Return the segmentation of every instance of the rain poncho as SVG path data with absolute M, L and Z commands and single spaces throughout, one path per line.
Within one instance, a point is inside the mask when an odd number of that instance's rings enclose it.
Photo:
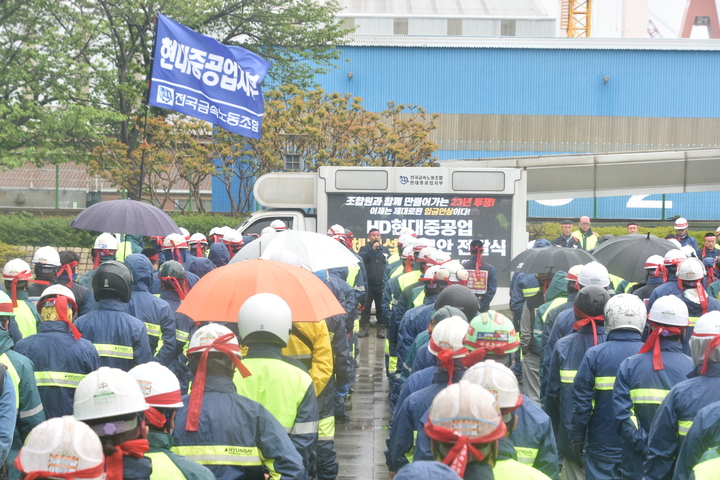
M 673 480 L 690 480 L 693 468 L 700 462 L 707 459 L 706 457 L 711 455 L 718 456 L 718 446 L 720 446 L 720 402 L 716 402 L 703 407 L 694 418 L 692 426 L 689 430 L 680 450 L 677 461 L 673 477 Z
M 173 440 L 170 434 L 154 431 L 150 431 L 147 438 L 151 449 L 144 456 L 152 461 L 153 474 L 150 479 L 153 480 L 157 477 L 164 479 L 187 480 L 215 480 L 215 477 L 211 471 L 205 467 L 172 452 Z

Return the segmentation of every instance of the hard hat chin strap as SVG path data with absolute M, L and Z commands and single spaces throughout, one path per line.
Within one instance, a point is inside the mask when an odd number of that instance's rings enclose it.
M 660 325 L 656 324 L 653 322 L 649 322 L 654 329 L 644 344 L 639 353 L 646 353 L 653 349 L 653 367 L 655 371 L 663 370 L 664 368 L 661 352 L 661 336 L 672 335 L 681 335 L 683 331 L 679 328 Z

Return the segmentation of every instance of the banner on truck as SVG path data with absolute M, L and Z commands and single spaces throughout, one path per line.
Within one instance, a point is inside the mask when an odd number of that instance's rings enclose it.
M 512 195 L 440 195 L 404 194 L 382 195 L 328 194 L 328 225 L 339 224 L 353 232 L 356 252 L 366 241 L 367 232 L 372 228 L 378 228 L 382 234 L 384 244 L 394 252 L 396 248 L 397 237 L 403 228 L 412 228 L 418 235 L 434 242 L 435 247 L 448 253 L 455 259 L 462 261 L 470 257 L 470 242 L 474 239 L 484 240 L 485 249 L 483 261 L 491 264 L 496 268 L 500 286 L 508 286 L 509 273 L 504 270 L 510 266 L 511 254 Z
M 210 122 L 231 132 L 260 140 L 264 106 L 261 84 L 272 63 L 241 47 L 225 45 L 210 37 L 198 33 L 162 15 L 158 15 L 156 36 L 149 97 L 149 105 L 168 109 Z

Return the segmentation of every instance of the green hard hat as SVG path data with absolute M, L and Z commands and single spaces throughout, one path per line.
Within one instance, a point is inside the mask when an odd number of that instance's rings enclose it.
M 159 270 L 158 277 L 162 278 L 165 277 L 173 277 L 179 280 L 186 279 L 186 274 L 184 268 L 179 262 L 172 260 L 163 263 Z
M 502 314 L 492 310 L 486 312 L 480 313 L 471 320 L 468 332 L 463 343 L 465 347 L 472 351 L 482 347 L 488 350 L 494 350 L 505 347 L 502 354 L 508 354 L 516 352 L 519 344 L 514 326 L 511 320 Z

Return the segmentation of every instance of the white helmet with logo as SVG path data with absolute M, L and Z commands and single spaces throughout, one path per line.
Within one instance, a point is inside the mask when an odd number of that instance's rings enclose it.
M 215 323 L 210 323 L 198 329 L 193 335 L 188 346 L 187 354 L 200 353 L 204 351 L 206 347 L 222 336 L 233 333 L 232 331 L 226 327 Z M 234 334 L 233 337 L 225 344 L 238 346 L 238 351 L 235 352 L 236 356 L 241 357 L 238 341 Z M 210 352 L 221 352 L 213 348 L 209 348 Z
M 202 246 L 203 245 L 207 245 L 208 243 L 207 239 L 204 234 L 198 232 L 191 235 L 189 240 L 188 241 L 189 244 L 194 244 L 200 242 Z
M 676 266 L 687 258 L 687 256 L 682 250 L 678 249 L 673 249 L 665 253 L 663 260 L 664 266 Z
M 131 375 L 122 370 L 103 366 L 87 375 L 78 385 L 75 393 L 73 411 L 74 417 L 82 421 L 96 420 L 146 411 L 148 406 L 137 382 Z
M 462 284 L 468 280 L 469 274 L 459 261 L 455 260 L 450 261 L 442 264 L 440 269 L 436 272 L 436 278 L 439 280 L 444 280 L 452 284 L 456 284 L 458 283 Z
M 703 263 L 698 258 L 687 258 L 678 265 L 677 272 L 677 277 L 683 281 L 692 282 L 696 282 L 703 279 L 706 273 Z
M 241 307 L 238 314 L 238 329 L 240 337 L 246 342 L 249 335 L 260 332 L 266 332 L 275 336 L 287 347 L 292 327 L 292 312 L 286 301 L 277 295 L 270 293 L 259 293 L 248 298 Z
M 463 345 L 463 341 L 467 333 L 469 326 L 467 321 L 458 316 L 453 316 L 440 321 L 435 325 L 431 336 L 432 340 L 428 347 L 431 354 L 438 356 L 442 350 L 449 350 L 452 354 L 452 358 L 461 358 L 467 355 L 468 351 Z
M 606 332 L 609 333 L 616 329 L 631 329 L 643 334 L 647 315 L 647 310 L 643 301 L 638 296 L 630 294 L 623 293 L 614 296 L 609 299 L 605 305 L 604 309 L 605 327 Z
M 667 295 L 657 299 L 653 304 L 647 318 L 654 323 L 667 326 L 682 327 L 687 327 L 689 324 L 689 316 L 687 304 L 675 295 Z
M 606 289 L 610 284 L 609 274 L 607 268 L 598 262 L 594 261 L 583 266 L 583 267 L 578 276 L 578 282 L 582 287 L 593 286 L 599 286 Z
M 181 395 L 180 384 L 176 376 L 171 370 L 157 362 L 154 361 L 139 365 L 133 368 L 128 372 L 137 382 L 145 398 L 146 403 L 152 407 L 167 408 L 179 408 L 183 406 Z
M 489 442 L 504 436 L 506 430 L 496 398 L 484 388 L 471 382 L 462 380 L 458 383 L 450 385 L 441 391 L 434 399 L 428 413 L 428 420 L 432 425 L 443 427 L 459 435 L 471 438 L 482 437 L 487 437 Z M 429 431 L 428 435 L 432 437 Z
M 69 415 L 50 419 L 39 424 L 30 432 L 18 455 L 19 471 L 23 474 L 29 474 L 33 472 L 50 472 L 69 475 L 75 478 L 71 473 L 82 472 L 96 468 L 100 470 L 98 475 L 81 477 L 93 480 L 101 480 L 105 478 L 102 468 L 105 459 L 101 442 L 97 434 L 88 425 L 72 416 Z M 41 478 L 54 478 L 42 476 Z
M 645 270 L 651 270 L 654 272 L 659 267 L 664 264 L 664 260 L 662 256 L 656 254 L 648 257 L 645 263 Z
M 20 258 L 16 258 L 11 260 L 4 265 L 2 276 L 4 280 L 12 281 L 17 275 L 24 275 L 31 276 L 32 272 L 29 264 Z
M 56 267 L 60 267 L 61 265 L 59 255 L 56 249 L 50 246 L 45 246 L 38 249 L 35 253 L 32 260 L 33 264 L 39 264 L 47 266 Z
M 189 249 L 188 244 L 186 238 L 179 234 L 173 233 L 167 236 L 163 239 L 162 248 L 163 250 L 180 249 Z
M 680 230 L 687 229 L 689 225 L 688 220 L 682 217 L 679 217 L 675 222 L 674 226 L 676 230 Z
M 96 239 L 93 246 L 93 249 L 98 250 L 117 250 L 119 245 L 117 240 L 115 236 L 109 233 L 101 233 Z

